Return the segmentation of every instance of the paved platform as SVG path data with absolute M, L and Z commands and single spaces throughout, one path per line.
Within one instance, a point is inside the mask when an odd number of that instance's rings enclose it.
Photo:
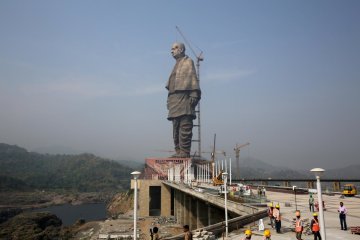
M 330 196 L 326 195 L 322 195 L 325 202 L 326 211 L 324 213 L 326 234 L 328 240 L 335 240 L 339 239 L 350 240 L 360 240 L 360 235 L 351 234 L 350 227 L 353 226 L 360 226 L 360 198 L 350 197 L 343 198 L 339 195 Z M 286 240 L 295 239 L 295 233 L 291 231 L 293 230 L 292 220 L 295 216 L 295 196 L 292 194 L 282 193 L 267 191 L 267 198 L 275 204 L 280 203 L 280 210 L 283 216 L 282 227 L 282 233 L 278 234 L 268 225 L 269 221 L 269 218 L 264 219 L 265 228 L 270 228 L 272 235 L 272 239 Z M 309 209 L 308 200 L 309 195 L 297 195 L 297 207 L 301 212 L 303 218 L 312 219 L 312 214 Z M 348 210 L 347 220 L 348 230 L 344 231 L 340 229 L 340 225 L 339 216 L 337 211 L 340 201 L 342 201 Z M 229 239 L 242 239 L 244 236 L 243 231 L 236 231 L 229 234 Z M 255 231 L 252 239 L 256 240 L 263 239 L 262 232 Z M 313 239 L 313 235 L 307 235 L 303 234 L 303 239 L 308 240 Z M 318 195 L 314 194 L 315 202 Z M 251 227 L 255 229 L 255 226 Z

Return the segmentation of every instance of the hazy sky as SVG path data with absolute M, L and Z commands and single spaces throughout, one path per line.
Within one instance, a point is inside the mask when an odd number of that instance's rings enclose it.
M 183 40 L 174 26 L 179 26 L 197 53 L 202 49 L 205 58 L 200 69 L 202 94 L 201 106 L 203 151 L 211 151 L 213 135 L 217 134 L 217 148 L 234 157 L 233 147 L 238 143 L 251 142 L 250 146 L 242 149 L 241 156 L 257 158 L 269 163 L 302 168 L 322 167 L 326 169 L 360 162 L 360 1 L 137 1 L 32 1 L 0 0 L 0 142 L 19 145 L 31 150 L 56 146 L 94 153 L 103 157 L 143 161 L 144 157 L 169 155 L 156 150 L 169 150 L 173 148 L 171 123 L 166 119 L 167 113 L 166 105 L 167 91 L 164 87 L 174 63 L 169 51 L 173 42 Z M 195 57 L 188 48 L 187 55 Z

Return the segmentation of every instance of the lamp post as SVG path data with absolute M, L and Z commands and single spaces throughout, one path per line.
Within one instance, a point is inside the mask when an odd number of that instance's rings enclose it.
M 227 177 L 228 173 L 226 172 L 222 173 L 222 174 L 224 177 L 224 191 L 225 207 L 225 237 L 227 240 L 228 234 L 228 221 L 227 204 Z
M 134 228 L 133 239 L 136 240 L 137 238 L 137 180 L 139 176 L 141 173 L 137 171 L 135 171 L 130 174 L 133 176 L 134 182 Z
M 310 171 L 314 173 L 316 177 L 317 181 L 317 191 L 319 208 L 320 226 L 320 231 L 322 238 L 322 239 L 326 240 L 325 222 L 324 217 L 323 203 L 322 196 L 321 187 L 320 178 L 325 170 L 321 168 L 314 168 L 310 170 Z
M 296 187 L 298 186 L 293 186 L 293 190 L 295 195 L 295 200 L 296 212 L 298 210 L 297 207 L 297 202 L 296 191 Z

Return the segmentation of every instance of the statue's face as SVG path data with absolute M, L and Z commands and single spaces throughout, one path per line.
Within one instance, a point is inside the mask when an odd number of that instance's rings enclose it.
M 184 51 L 183 46 L 182 46 L 178 43 L 174 43 L 171 49 L 171 53 L 174 58 L 176 59 L 184 55 Z

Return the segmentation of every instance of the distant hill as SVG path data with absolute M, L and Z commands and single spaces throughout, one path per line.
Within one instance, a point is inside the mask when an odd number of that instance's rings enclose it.
M 51 145 L 49 146 L 43 147 L 39 147 L 32 150 L 31 152 L 34 152 L 42 154 L 61 155 L 79 155 L 88 152 L 92 152 L 90 151 L 81 151 L 70 147 L 59 145 Z M 126 160 L 122 160 L 112 159 L 114 160 L 122 165 L 135 169 L 141 169 L 144 167 L 144 163 L 143 163 L 136 161 Z M 94 155 L 100 155 L 95 153 Z
M 297 178 L 305 178 L 308 176 L 307 175 L 299 171 L 294 170 L 289 168 L 281 167 L 272 165 L 258 159 L 247 157 L 249 158 L 245 158 L 240 161 L 240 170 L 241 178 L 265 178 L 263 179 L 270 178 L 284 178 L 288 179 Z M 233 169 L 236 169 L 236 163 L 237 162 L 233 161 Z
M 351 165 L 343 168 L 335 169 L 330 169 L 325 171 L 324 176 L 324 177 L 332 179 L 332 178 L 337 179 L 335 178 L 348 179 L 359 179 L 360 177 L 360 164 L 356 165 Z
M 33 152 L 29 152 L 25 149 L 17 146 L 0 143 L 0 188 L 2 191 L 7 190 L 45 189 L 59 189 L 74 190 L 83 192 L 96 191 L 119 191 L 128 189 L 130 181 L 130 174 L 134 169 L 112 160 L 103 159 L 92 154 L 68 155 L 61 155 L 41 154 Z
M 305 170 L 295 169 L 277 166 L 269 164 L 261 160 L 253 158 L 247 158 L 241 159 L 240 164 L 240 168 L 241 178 L 282 178 L 286 179 L 303 178 L 313 178 L 314 176 L 309 170 Z M 360 164 L 356 165 L 351 165 L 343 168 L 331 169 L 325 169 L 324 178 L 334 179 L 338 178 L 343 179 L 358 179 L 360 175 Z M 233 169 L 236 169 L 236 163 L 233 159 Z
M 43 154 L 61 154 L 74 155 L 84 153 L 81 151 L 77 150 L 70 147 L 59 145 L 49 145 L 51 146 L 39 147 L 31 150 L 31 152 L 35 152 Z
M 119 163 L 120 163 L 120 164 L 131 168 L 139 171 L 143 169 L 145 165 L 145 164 L 143 161 L 142 163 L 137 161 L 120 160 L 119 160 L 114 160 Z
M 142 163 L 130 161 L 117 161 L 100 158 L 92 154 L 64 155 L 65 154 L 42 154 L 30 152 L 23 148 L 17 146 L 0 143 L 0 191 L 8 191 L 15 190 L 24 191 L 38 189 L 42 190 L 59 189 L 74 190 L 83 192 L 98 191 L 120 191 L 129 189 L 130 173 L 135 170 L 141 171 L 144 166 Z M 289 179 L 296 178 L 308 178 L 314 176 L 308 171 L 296 170 L 272 165 L 260 160 L 252 158 L 242 158 L 240 164 L 240 170 L 241 178 L 285 178 Z M 329 178 L 359 178 L 360 165 L 353 165 L 339 169 L 326 169 L 324 177 Z M 236 170 L 236 163 L 233 159 L 233 170 Z

